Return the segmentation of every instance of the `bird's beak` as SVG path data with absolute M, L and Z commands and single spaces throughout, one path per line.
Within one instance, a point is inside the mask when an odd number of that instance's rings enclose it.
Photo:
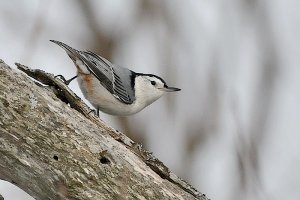
M 166 92 L 173 92 L 182 90 L 178 88 L 165 86 L 165 87 L 161 89 Z

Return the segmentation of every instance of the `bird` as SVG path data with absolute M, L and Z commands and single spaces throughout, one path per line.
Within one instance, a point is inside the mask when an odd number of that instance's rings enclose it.
M 111 62 L 91 51 L 79 51 L 61 42 L 54 40 L 49 40 L 58 45 L 64 49 L 73 62 L 77 69 L 77 75 L 67 81 L 62 75 L 58 75 L 67 85 L 76 78 L 80 88 L 85 98 L 90 102 L 93 107 L 95 107 L 96 115 L 99 116 L 99 111 L 112 115 L 119 116 L 127 116 L 137 113 L 160 98 L 167 92 L 174 92 L 182 90 L 175 87 L 169 87 L 163 79 L 156 75 L 140 73 L 135 72 L 127 68 L 112 64 Z

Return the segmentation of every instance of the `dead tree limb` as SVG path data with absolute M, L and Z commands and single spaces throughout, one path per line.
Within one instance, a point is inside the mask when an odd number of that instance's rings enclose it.
M 8 181 L 18 186 L 36 199 L 152 199 L 197 199 L 206 200 L 207 198 L 188 184 L 180 179 L 174 174 L 161 162 L 143 149 L 141 145 L 135 143 L 123 134 L 108 126 L 91 112 L 87 105 L 59 80 L 52 75 L 39 70 L 33 70 L 17 63 L 18 68 L 41 83 L 30 80 L 27 76 L 12 69 L 1 60 L 0 61 L 0 179 Z

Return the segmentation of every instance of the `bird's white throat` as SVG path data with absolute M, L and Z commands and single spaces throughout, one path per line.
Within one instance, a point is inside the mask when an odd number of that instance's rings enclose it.
M 134 85 L 135 91 L 136 101 L 140 103 L 141 104 L 145 104 L 145 106 L 149 105 L 161 97 L 165 92 L 162 90 L 155 87 L 149 83 L 149 77 L 137 76 L 135 80 L 135 87 Z M 151 78 L 153 79 L 153 77 L 150 77 Z M 156 81 L 158 81 L 157 79 Z

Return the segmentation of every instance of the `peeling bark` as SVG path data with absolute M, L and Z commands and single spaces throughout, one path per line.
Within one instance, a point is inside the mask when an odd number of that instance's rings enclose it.
M 36 83 L 23 74 L 12 69 L 0 60 L 0 178 L 16 185 L 36 199 L 161 199 L 197 199 L 206 200 L 207 198 L 187 183 L 181 180 L 162 163 L 148 152 L 121 133 L 108 126 L 91 112 L 87 105 L 82 101 L 65 85 L 51 74 L 46 73 L 40 70 L 32 70 L 25 66 L 18 64 L 18 68 L 45 85 Z

